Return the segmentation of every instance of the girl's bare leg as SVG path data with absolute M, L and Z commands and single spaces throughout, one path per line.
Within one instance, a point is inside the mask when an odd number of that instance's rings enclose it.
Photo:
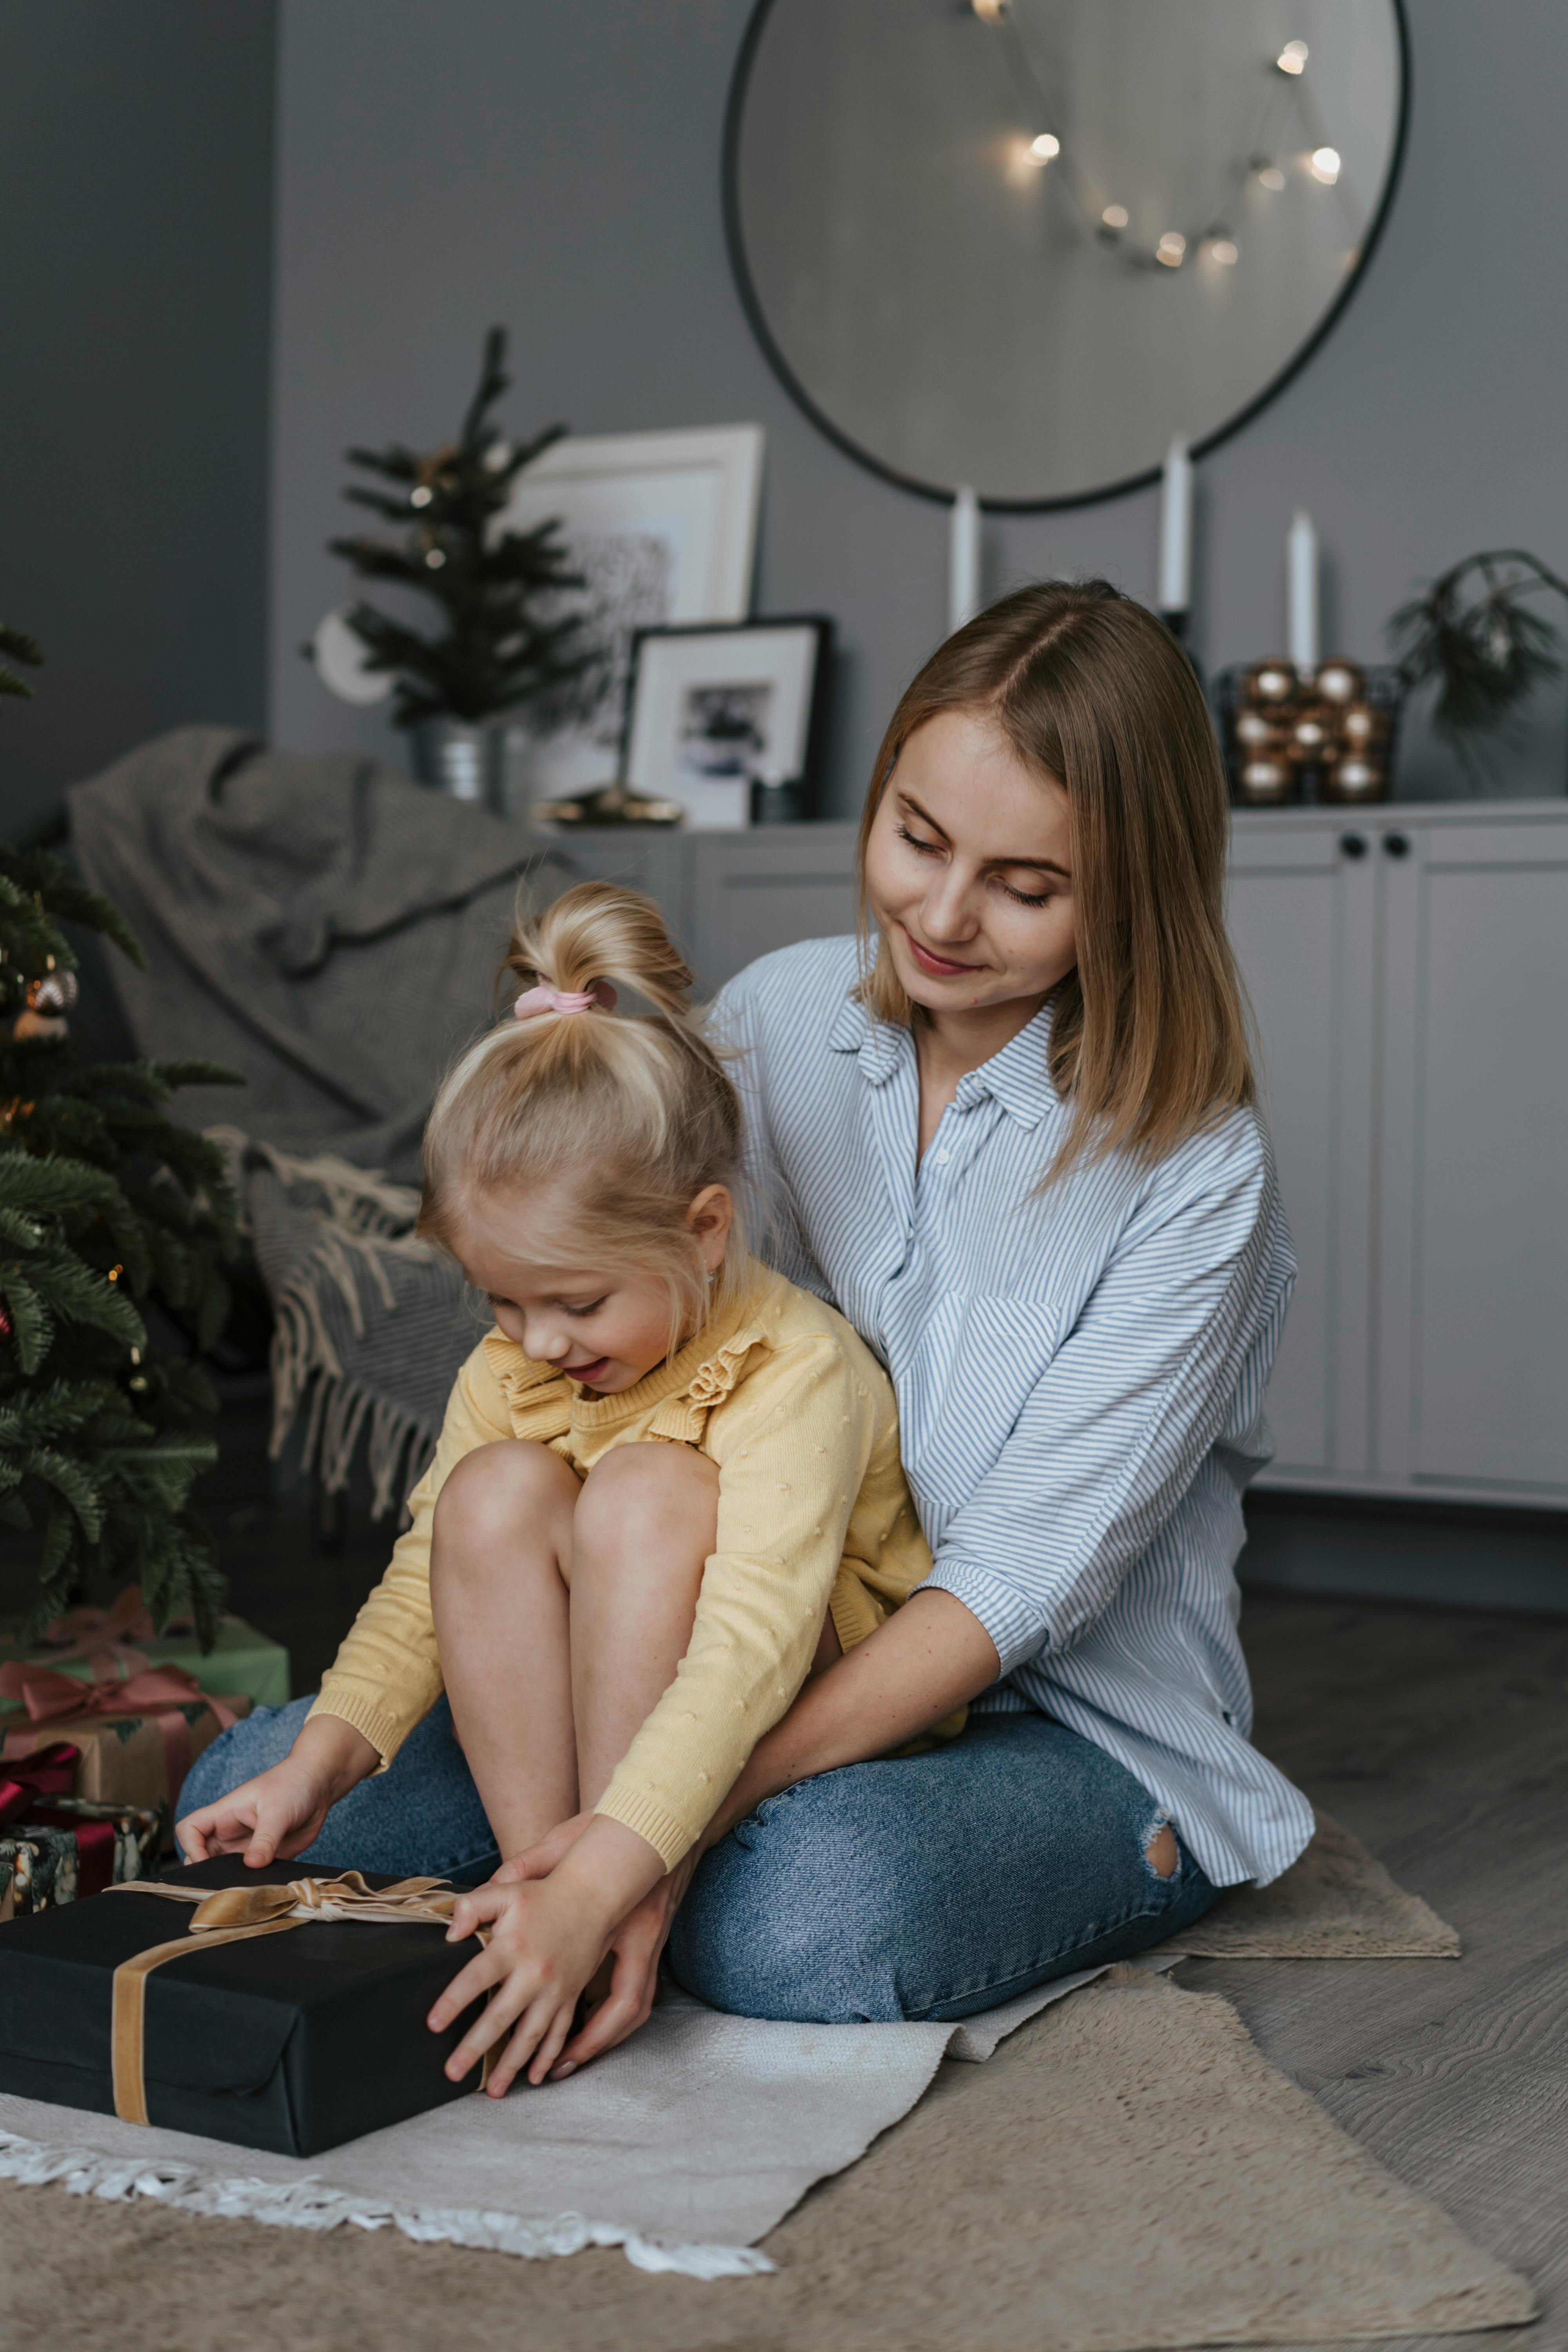
M 648 1714 L 671 1683 L 689 1645 L 705 1561 L 716 1546 L 718 1469 L 707 1457 L 682 1444 L 642 1441 L 615 1448 L 590 1472 L 576 1506 L 569 1569 L 572 1678 L 581 1807 L 591 1811 Z
M 540 1444 L 513 1439 L 484 1445 L 463 1458 L 444 1485 L 435 1512 L 431 1564 L 431 1601 L 442 1667 L 456 1728 L 503 1858 L 519 1853 L 579 1809 L 574 1726 L 568 1591 L 575 1509 L 584 1490 L 570 1465 Z

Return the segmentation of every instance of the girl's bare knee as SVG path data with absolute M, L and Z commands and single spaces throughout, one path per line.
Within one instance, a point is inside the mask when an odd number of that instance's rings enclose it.
M 640 1506 L 651 1500 L 689 1496 L 705 1501 L 717 1496 L 720 1477 L 715 1464 L 690 1445 L 658 1441 L 637 1441 L 616 1447 L 602 1457 L 589 1473 L 583 1492 L 583 1505 L 621 1507 L 634 1501 Z
M 574 1550 L 592 1559 L 602 1549 L 606 1559 L 620 1553 L 632 1517 L 640 1535 L 666 1534 L 678 1539 L 688 1528 L 705 1551 L 710 1549 L 716 1528 L 719 1477 L 716 1465 L 691 1446 L 659 1441 L 637 1441 L 612 1449 L 590 1470 L 577 1502 L 574 1523 Z
M 521 1525 L 535 1519 L 542 1507 L 572 1503 L 578 1483 L 570 1466 L 542 1445 L 529 1440 L 500 1440 L 475 1448 L 457 1464 L 443 1485 L 434 1513 L 435 1555 L 449 1569 L 453 1557 L 469 1562 L 488 1541 L 514 1535 Z M 462 1550 L 454 1556 L 443 1542 L 460 1533 Z

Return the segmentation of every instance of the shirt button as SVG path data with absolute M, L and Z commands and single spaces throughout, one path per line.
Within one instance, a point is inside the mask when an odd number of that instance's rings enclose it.
M 936 1165 L 943 1166 L 949 1163 L 950 1154 L 948 1150 L 944 1149 L 934 1153 L 934 1161 Z

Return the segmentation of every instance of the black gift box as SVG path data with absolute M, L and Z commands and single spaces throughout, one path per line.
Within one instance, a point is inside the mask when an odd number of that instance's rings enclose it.
M 449 1945 L 439 1923 L 309 1920 L 285 1932 L 204 1950 L 195 1935 L 190 1953 L 158 1968 L 145 1978 L 144 2079 L 151 2124 L 290 2155 L 310 2156 L 461 2096 L 479 2086 L 479 2067 L 455 2084 L 442 2069 L 477 2012 L 477 2002 L 439 2036 L 424 2021 L 439 1992 L 481 1948 L 477 1939 Z M 0 1925 L 0 2091 L 112 2115 L 110 2056 L 111 1979 L 120 1962 L 189 1930 L 190 1907 L 127 1888 Z M 254 1872 L 236 1857 L 167 1873 L 184 1885 L 214 1888 L 334 1877 L 338 1872 L 284 1863 Z M 367 1872 L 373 1888 L 395 1882 Z

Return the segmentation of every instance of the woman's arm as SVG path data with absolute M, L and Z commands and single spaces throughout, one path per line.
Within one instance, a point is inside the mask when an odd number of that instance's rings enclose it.
M 1001 1666 L 994 1641 L 966 1605 L 946 1591 L 922 1587 L 871 1635 L 805 1686 L 791 1709 L 756 1746 L 701 1841 L 704 1852 L 773 1794 L 818 1774 L 888 1753 L 919 1736 L 995 1682 Z

